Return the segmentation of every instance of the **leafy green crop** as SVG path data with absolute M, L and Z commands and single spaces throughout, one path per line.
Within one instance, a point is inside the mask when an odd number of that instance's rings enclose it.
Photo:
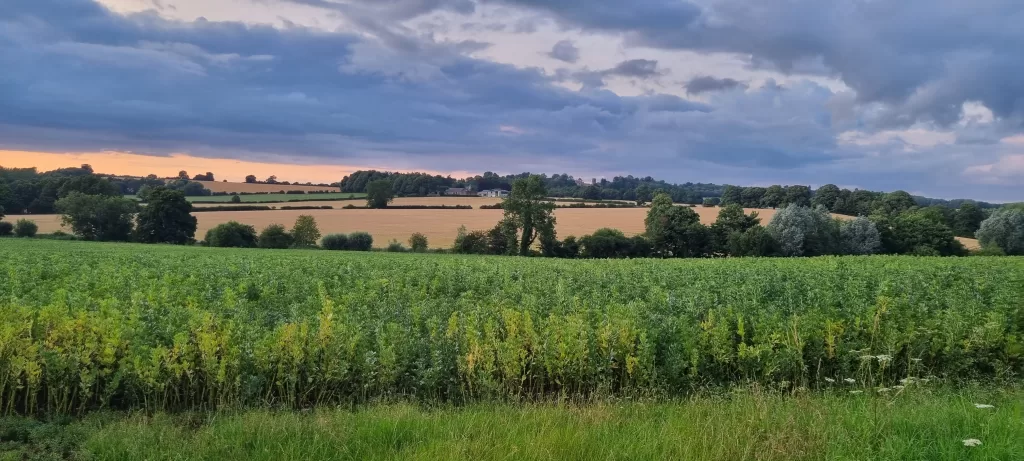
M 439 255 L 251 250 L 14 240 L 0 240 L 0 413 L 76 413 L 99 408 L 166 410 L 283 405 L 296 407 L 397 398 L 449 401 L 515 401 L 554 397 L 582 399 L 605 395 L 674 396 L 709 387 L 756 383 L 775 388 L 898 385 L 901 379 L 934 377 L 956 381 L 1017 378 L 1024 370 L 1024 258 L 829 257 L 812 259 L 621 260 L 580 261 Z

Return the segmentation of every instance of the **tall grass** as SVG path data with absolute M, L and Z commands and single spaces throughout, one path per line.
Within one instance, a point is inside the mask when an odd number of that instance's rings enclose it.
M 417 255 L 244 250 L 0 240 L 0 413 L 78 414 L 97 409 L 194 410 L 252 407 L 307 407 L 395 398 L 457 403 L 685 396 L 703 389 L 752 384 L 790 392 L 806 389 L 894 390 L 909 378 L 954 381 L 1017 379 L 1024 370 L 1024 258 L 973 258 L 951 259 L 899 257 L 781 259 L 574 261 Z

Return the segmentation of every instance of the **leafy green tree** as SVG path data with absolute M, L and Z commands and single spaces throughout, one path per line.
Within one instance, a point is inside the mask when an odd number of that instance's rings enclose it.
M 58 189 L 57 197 L 62 198 L 67 196 L 73 192 L 77 192 L 87 195 L 114 196 L 118 196 L 122 195 L 120 188 L 108 180 L 94 175 L 86 175 L 66 179 Z
M 84 240 L 113 241 L 129 241 L 132 233 L 134 218 L 139 209 L 136 201 L 120 197 L 97 195 L 88 195 L 75 191 L 56 202 L 56 208 L 62 215 L 62 224 L 70 226 L 75 234 Z
M 732 204 L 742 204 L 742 187 L 739 187 L 730 185 L 726 185 L 723 190 L 720 201 L 721 206 Z
M 973 238 L 983 222 L 986 218 L 983 210 L 974 203 L 966 202 L 961 205 L 956 211 L 952 219 L 952 229 L 957 236 Z
M 772 208 L 776 208 L 781 206 L 785 200 L 785 191 L 781 185 L 772 185 L 767 188 L 763 197 L 762 198 L 761 207 Z
M 321 247 L 327 250 L 331 250 L 338 251 L 347 249 L 348 245 L 348 235 L 340 233 L 335 234 L 329 234 L 323 237 L 321 241 Z
M 637 205 L 641 206 L 651 201 L 653 192 L 648 184 L 642 184 L 635 189 L 635 201 Z
M 188 171 L 182 170 L 178 172 L 178 178 L 182 180 L 189 180 L 189 176 L 187 172 Z
M 270 249 L 286 249 L 292 247 L 294 240 L 292 235 L 288 233 L 284 226 L 279 224 L 271 224 L 264 228 L 258 237 L 258 244 L 259 248 Z
M 147 190 L 147 205 L 141 208 L 138 214 L 135 232 L 136 240 L 143 243 L 156 243 L 185 244 L 194 242 L 197 225 L 197 219 L 191 214 L 193 206 L 180 191 L 171 190 L 165 187 L 158 187 Z
M 810 202 L 812 194 L 809 186 L 795 185 L 793 186 L 788 186 L 784 188 L 784 205 L 790 205 L 792 204 L 803 207 L 808 207 L 812 204 Z
M 314 247 L 320 239 L 321 235 L 319 228 L 314 217 L 309 215 L 301 215 L 295 220 L 291 233 L 295 247 Z
M 384 179 L 372 181 L 366 185 L 367 200 L 367 206 L 370 208 L 379 209 L 386 208 L 389 203 L 393 200 L 394 196 L 393 186 L 391 181 Z
M 888 253 L 904 254 L 947 256 L 958 256 L 966 254 L 966 250 L 960 242 L 955 239 L 951 229 L 918 210 L 909 210 L 892 217 L 881 214 L 874 214 L 871 218 L 880 232 L 883 250 Z
M 418 253 L 425 253 L 428 249 L 428 241 L 427 237 L 423 234 L 418 232 L 411 235 L 409 239 L 409 244 L 411 251 Z
M 707 197 L 709 198 L 704 198 L 702 204 L 705 207 L 714 207 L 719 205 L 721 200 L 717 197 Z
M 231 203 L 241 203 L 242 201 L 239 195 L 233 195 L 230 200 Z
M 8 236 L 13 235 L 14 224 L 4 221 L 0 221 L 0 237 L 4 237 Z
M 398 241 L 393 239 L 385 249 L 386 252 L 397 252 L 399 253 L 408 251 L 402 243 Z
M 247 175 L 245 178 L 245 183 L 256 183 L 257 181 L 257 177 L 254 175 Z
M 761 257 L 778 256 L 781 251 L 777 242 L 764 226 L 756 225 L 741 232 L 733 232 L 729 234 L 726 245 L 726 251 L 729 255 L 739 257 Z
M 987 219 L 982 222 L 976 234 L 983 248 L 998 248 L 1008 255 L 1024 255 L 1024 210 L 1018 209 L 1001 209 L 996 211 Z
M 502 202 L 504 213 L 504 221 L 500 225 L 507 229 L 515 228 L 517 234 L 518 254 L 522 256 L 529 256 L 531 247 L 539 235 L 546 234 L 555 235 L 554 203 L 546 199 L 546 190 L 542 178 L 536 175 L 532 175 L 526 178 L 516 180 L 513 184 L 510 195 Z
M 880 234 L 875 224 L 865 217 L 858 217 L 852 220 L 843 221 L 840 225 L 840 241 L 843 254 L 854 255 L 866 255 L 875 254 L 881 251 L 882 247 Z
M 736 233 L 744 233 L 749 229 L 760 224 L 757 212 L 753 212 L 749 215 L 746 214 L 743 207 L 735 204 L 731 204 L 720 209 L 716 222 L 710 226 L 710 230 L 713 237 L 715 246 L 714 253 L 723 253 L 727 252 L 728 242 L 731 234 Z
M 904 191 L 896 191 L 890 193 L 884 194 L 878 199 L 875 208 L 875 212 L 891 216 L 894 216 L 916 207 L 916 203 L 911 195 Z
M 839 226 L 824 207 L 812 208 L 791 204 L 777 212 L 767 227 L 768 232 L 779 244 L 780 251 L 783 256 L 817 256 L 829 254 L 836 254 L 840 251 L 839 242 Z
M 700 216 L 689 207 L 681 207 L 673 205 L 670 197 L 666 194 L 659 194 L 654 200 L 645 220 L 646 236 L 651 242 L 654 255 L 662 257 L 700 257 L 709 255 L 713 248 L 713 240 L 709 229 L 700 223 Z
M 205 241 L 208 246 L 213 247 L 248 248 L 254 248 L 258 246 L 258 238 L 254 226 L 242 224 L 234 221 L 230 221 L 219 225 L 207 231 L 205 237 Z
M 841 191 L 839 187 L 833 184 L 826 184 L 816 190 L 811 201 L 812 207 L 823 206 L 831 212 L 836 212 L 836 203 L 841 197 Z
M 488 233 L 483 231 L 474 231 L 470 232 L 462 225 L 459 230 L 452 248 L 452 252 L 460 254 L 489 254 Z
M 760 187 L 743 187 L 741 193 L 742 201 L 741 203 L 744 208 L 755 208 L 759 207 L 764 197 L 767 192 L 766 188 Z
M 585 258 L 610 259 L 611 258 L 624 258 L 629 256 L 632 252 L 632 241 L 620 231 L 616 229 L 606 228 L 602 228 L 589 235 L 585 236 L 580 239 L 581 255 Z

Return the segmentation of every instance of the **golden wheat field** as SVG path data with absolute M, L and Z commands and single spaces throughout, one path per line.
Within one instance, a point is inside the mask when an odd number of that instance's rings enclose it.
M 313 191 L 326 191 L 337 192 L 340 190 L 336 187 L 311 186 L 301 185 L 259 184 L 207 181 L 195 181 L 200 183 L 206 188 L 214 192 L 256 193 L 260 192 L 269 193 L 275 193 L 280 191 L 301 190 L 308 192 Z
M 316 219 L 322 234 L 365 231 L 373 235 L 375 247 L 384 247 L 392 240 L 406 242 L 412 233 L 418 232 L 427 235 L 431 248 L 448 247 L 454 242 L 459 227 L 464 225 L 468 230 L 486 230 L 491 228 L 502 218 L 503 210 L 487 210 L 476 208 L 469 210 L 398 210 L 339 209 L 343 205 L 358 202 L 344 201 L 340 202 L 308 202 L 309 205 L 334 205 L 336 210 L 286 210 L 196 213 L 198 220 L 197 238 L 201 240 L 209 228 L 232 220 L 254 226 L 258 231 L 269 224 L 281 224 L 290 227 L 299 215 L 312 215 Z M 605 227 L 617 228 L 629 236 L 644 232 L 644 221 L 648 208 L 602 208 L 574 209 L 562 208 L 555 211 L 559 238 L 571 235 L 581 236 Z M 421 198 L 399 198 L 394 201 L 394 205 L 449 205 L 462 204 L 475 206 L 495 203 L 500 199 L 472 197 L 425 197 Z M 36 221 L 40 233 L 51 233 L 58 230 L 70 231 L 62 227 L 60 215 L 34 215 L 24 217 Z M 696 211 L 704 224 L 712 224 L 717 218 L 719 208 L 696 207 Z M 747 213 L 756 211 L 765 225 L 774 217 L 774 209 L 747 209 Z M 980 248 L 976 239 L 958 238 L 969 249 Z M 22 216 L 7 216 L 4 220 L 15 221 Z M 294 202 L 280 205 L 297 206 L 303 202 Z
M 405 206 L 410 205 L 469 205 L 475 208 L 484 205 L 493 205 L 499 203 L 502 199 L 498 198 L 478 197 L 405 197 L 394 199 L 390 204 L 396 206 L 401 205 Z M 331 200 L 327 201 L 319 200 L 273 203 L 260 204 L 279 208 L 283 206 L 332 206 L 338 209 L 347 205 L 365 206 L 365 199 L 351 199 L 349 200 Z M 211 207 L 229 205 L 226 203 L 193 203 L 193 207 Z

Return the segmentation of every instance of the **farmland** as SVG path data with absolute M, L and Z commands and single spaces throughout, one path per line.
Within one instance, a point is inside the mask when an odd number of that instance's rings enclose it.
M 480 205 L 499 203 L 500 199 L 472 197 L 395 198 L 394 205 L 472 205 L 474 210 L 305 210 L 301 211 L 289 210 L 196 213 L 198 224 L 197 238 L 202 238 L 207 230 L 217 225 L 233 220 L 255 226 L 258 230 L 270 224 L 291 224 L 299 215 L 307 214 L 315 217 L 323 233 L 366 231 L 374 236 L 376 246 L 383 247 L 393 239 L 404 243 L 412 233 L 419 232 L 425 234 L 434 248 L 450 246 L 456 237 L 458 228 L 463 225 L 469 230 L 486 230 L 492 228 L 502 217 L 503 211 L 478 209 Z M 563 237 L 571 235 L 581 236 L 605 227 L 617 228 L 629 236 L 644 232 L 645 208 L 602 209 L 563 209 L 555 210 L 558 236 Z M 33 215 L 26 218 L 36 221 L 42 233 L 49 233 L 63 229 L 59 215 Z M 699 214 L 702 224 L 712 224 L 718 216 L 719 207 L 699 207 L 692 209 Z M 349 201 L 313 201 L 280 204 L 291 206 L 314 206 L 331 205 L 337 208 L 357 202 Z M 767 224 L 775 213 L 775 209 L 746 209 L 747 212 L 757 211 L 763 224 Z M 970 250 L 978 248 L 977 240 L 960 238 Z M 8 216 L 6 220 L 13 221 L 20 217 Z M 198 204 L 197 208 L 214 205 Z
M 307 192 L 322 192 L 324 191 L 335 192 L 339 191 L 337 187 L 311 186 L 295 184 L 288 185 L 280 184 L 250 183 L 218 182 L 214 181 L 194 181 L 203 185 L 204 188 L 216 193 L 220 192 L 231 193 L 275 193 L 280 191 L 297 190 L 301 190 Z
M 1024 370 L 1024 258 L 829 257 L 808 259 L 628 260 L 579 261 L 519 258 L 284 250 L 280 251 L 0 239 L 0 408 L 3 433 L 61 434 L 65 449 L 109 459 L 504 459 L 511 452 L 524 459 L 965 459 L 964 438 L 984 439 L 983 459 L 1020 459 L 1024 395 L 1015 382 Z M 70 425 L 47 429 L 13 415 L 29 413 L 78 416 Z M 19 456 L 57 444 L 25 435 L 22 442 L 0 446 Z M 978 401 L 996 409 L 976 409 Z
M 366 194 L 331 192 L 333 193 L 295 194 L 267 193 L 239 195 L 239 199 L 244 203 L 250 203 L 259 202 L 268 203 L 281 202 L 300 201 L 307 199 L 311 202 L 322 205 L 324 201 L 333 200 L 345 200 L 362 198 Z M 229 195 L 217 195 L 213 196 L 195 196 L 185 197 L 190 201 L 213 202 L 230 202 L 233 196 Z M 205 205 L 203 204 L 196 204 L 199 206 Z M 289 186 L 282 186 L 286 188 Z

